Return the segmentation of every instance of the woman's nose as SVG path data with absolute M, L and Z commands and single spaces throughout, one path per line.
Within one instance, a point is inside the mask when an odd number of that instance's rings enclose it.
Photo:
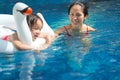
M 77 16 L 75 15 L 74 14 L 73 19 L 77 19 Z

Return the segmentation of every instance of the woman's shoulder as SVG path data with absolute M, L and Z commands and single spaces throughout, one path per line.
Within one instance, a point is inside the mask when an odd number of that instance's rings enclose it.
M 70 26 L 68 25 L 64 25 L 66 26 L 63 26 L 55 30 L 54 32 L 57 36 L 61 34 L 62 33 L 66 32 L 66 30 L 68 30 Z
M 64 31 L 65 29 L 66 27 L 67 29 L 67 26 L 63 26 L 55 30 L 55 33 L 58 34 Z
M 90 31 L 95 31 L 96 29 L 88 25 L 86 25 L 86 26 L 89 32 Z

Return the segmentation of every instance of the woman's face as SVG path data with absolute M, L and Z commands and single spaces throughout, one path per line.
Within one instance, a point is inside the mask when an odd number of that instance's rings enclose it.
M 32 35 L 33 39 L 35 39 L 40 35 L 40 31 L 41 31 L 43 25 L 42 24 L 41 20 L 39 18 L 33 26 L 31 30 Z
M 85 17 L 82 9 L 80 5 L 76 5 L 72 6 L 72 7 L 69 14 L 70 21 L 72 26 L 77 28 L 77 27 L 82 25 L 85 19 Z

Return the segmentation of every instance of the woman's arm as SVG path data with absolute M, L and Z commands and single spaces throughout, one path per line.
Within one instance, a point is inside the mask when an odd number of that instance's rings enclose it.
M 91 31 L 95 31 L 97 30 L 92 27 L 88 26 L 88 30 Z
M 64 31 L 66 29 L 63 27 L 61 28 L 60 28 L 54 31 L 56 35 L 58 35 Z

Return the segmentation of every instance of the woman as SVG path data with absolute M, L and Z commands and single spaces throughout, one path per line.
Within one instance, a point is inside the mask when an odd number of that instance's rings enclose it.
M 76 51 L 81 51 L 83 53 L 89 52 L 88 51 L 90 47 L 91 41 L 88 34 L 89 34 L 90 31 L 95 31 L 95 29 L 90 26 L 87 25 L 83 22 L 87 19 L 88 15 L 88 11 L 89 7 L 87 3 L 83 2 L 75 2 L 71 4 L 68 10 L 69 20 L 70 18 L 70 24 L 66 26 L 63 26 L 63 27 L 56 30 L 55 32 L 57 35 L 58 36 L 61 34 L 65 35 L 68 37 L 64 37 L 66 41 L 65 43 L 69 46 L 67 47 L 73 47 L 69 50 L 75 50 L 72 48 L 75 48 L 75 46 L 78 46 L 82 45 L 82 49 L 80 46 L 81 49 Z M 76 45 L 75 44 L 76 42 Z
M 69 8 L 68 11 L 68 13 L 70 21 L 70 25 L 68 25 L 58 29 L 57 31 L 56 29 L 55 33 L 59 34 L 62 33 L 66 33 L 67 37 L 68 36 L 80 35 L 80 33 L 83 33 L 88 34 L 89 31 L 95 31 L 95 29 L 85 24 L 84 23 L 85 19 L 86 20 L 88 16 L 88 11 L 89 7 L 86 3 L 82 2 L 81 3 L 79 2 L 74 2 L 76 3 L 72 3 Z

